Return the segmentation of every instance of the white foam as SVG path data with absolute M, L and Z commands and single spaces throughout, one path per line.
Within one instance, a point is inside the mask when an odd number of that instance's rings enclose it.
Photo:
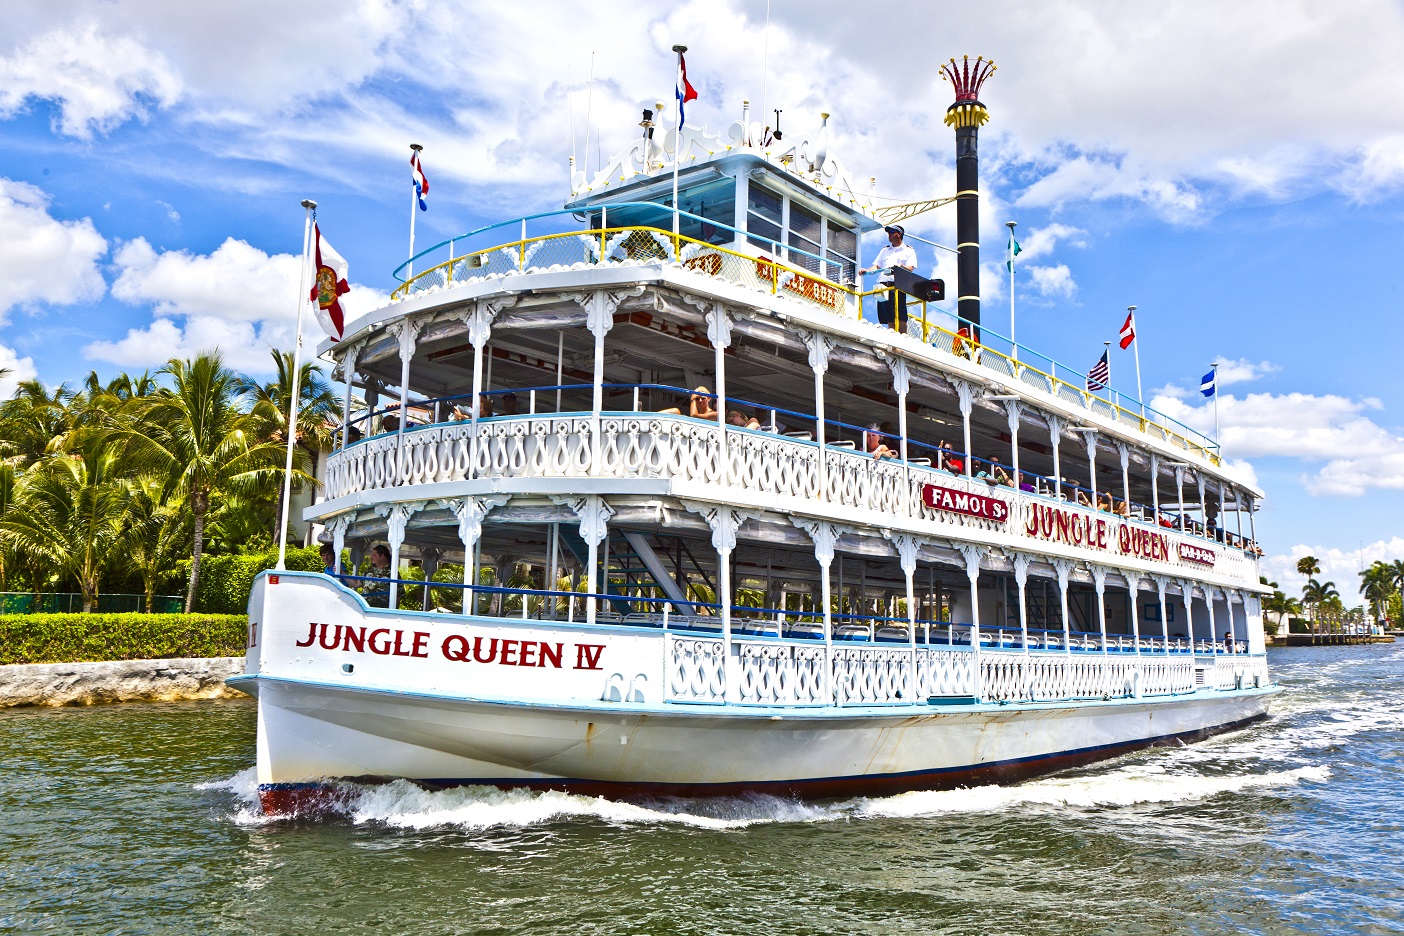
M 1285 771 L 1217 776 L 1175 773 L 1156 765 L 1119 768 L 1082 777 L 1044 779 L 1011 786 L 987 786 L 941 791 L 922 791 L 858 802 L 857 815 L 906 818 L 953 813 L 997 812 L 1017 807 L 1070 808 L 1083 809 L 1132 806 L 1141 804 L 1185 802 L 1253 789 L 1296 785 L 1302 781 L 1325 781 L 1331 773 L 1326 766 L 1308 766 Z

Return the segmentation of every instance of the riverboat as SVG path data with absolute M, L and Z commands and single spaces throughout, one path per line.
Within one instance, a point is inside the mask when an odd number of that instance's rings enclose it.
M 268 813 L 299 811 L 340 781 L 403 778 L 431 788 L 468 784 L 558 789 L 613 796 L 763 793 L 830 797 L 1013 780 L 1166 741 L 1194 739 L 1264 717 L 1275 689 L 1266 665 L 1254 513 L 1263 495 L 1204 435 L 1001 336 L 979 320 L 976 130 L 989 115 L 954 61 L 961 248 L 957 314 L 935 308 L 940 283 L 918 281 L 904 323 L 878 324 L 874 305 L 888 293 L 861 287 L 862 237 L 898 220 L 830 152 L 826 127 L 792 144 L 745 116 L 718 135 L 689 126 L 656 134 L 648 112 L 644 132 L 590 177 L 571 166 L 571 195 L 563 210 L 492 225 L 424 251 L 404 267 L 390 305 L 348 324 L 342 341 L 321 346 L 345 384 L 346 414 L 318 502 L 304 512 L 336 550 L 334 575 L 276 570 L 257 579 L 250 600 L 246 672 L 228 683 L 257 697 L 257 781 Z M 361 574 L 375 546 L 389 547 L 389 567 Z

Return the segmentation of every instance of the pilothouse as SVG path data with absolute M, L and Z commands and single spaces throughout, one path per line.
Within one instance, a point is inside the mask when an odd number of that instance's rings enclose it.
M 420 253 L 390 305 L 347 325 L 343 341 L 324 346 L 346 388 L 348 417 L 328 466 L 323 498 L 306 512 L 336 550 L 333 574 L 268 573 L 254 586 L 246 674 L 230 682 L 259 697 L 258 777 L 268 811 L 298 810 L 338 780 L 403 777 L 428 786 L 472 784 L 687 795 L 757 790 L 815 796 L 939 787 L 1019 778 L 1173 738 L 1191 739 L 1263 716 L 1275 691 L 1266 667 L 1253 513 L 1263 493 L 1223 461 L 1211 439 L 1001 335 L 979 320 L 976 131 L 990 116 L 978 96 L 991 64 L 951 61 L 959 189 L 954 198 L 886 208 L 833 153 L 825 125 L 781 137 L 748 117 L 716 133 L 644 111 L 643 132 L 589 177 L 572 169 L 571 192 L 562 211 L 496 223 Z M 866 278 L 863 234 L 896 227 L 914 210 L 956 200 L 961 255 L 952 311 L 942 283 L 914 275 Z M 902 299 L 907 313 L 880 324 L 878 305 Z M 364 573 L 373 547 L 389 552 Z

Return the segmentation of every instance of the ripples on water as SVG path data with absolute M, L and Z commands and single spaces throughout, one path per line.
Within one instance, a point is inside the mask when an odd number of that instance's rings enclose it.
M 618 803 L 567 794 L 465 789 L 429 793 L 405 783 L 354 789 L 337 816 L 319 821 L 270 821 L 258 814 L 252 768 L 253 706 L 244 702 L 0 711 L 0 932 L 261 933 L 359 932 L 628 934 L 795 933 L 1395 933 L 1404 930 L 1404 848 L 1396 806 L 1404 752 L 1404 647 L 1274 650 L 1274 673 L 1288 687 L 1269 721 L 1198 745 L 1150 751 L 1024 784 L 813 804 L 769 797 Z

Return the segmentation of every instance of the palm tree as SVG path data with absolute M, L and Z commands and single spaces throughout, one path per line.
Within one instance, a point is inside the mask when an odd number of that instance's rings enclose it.
M 1315 622 L 1317 616 L 1314 611 L 1324 603 L 1329 602 L 1333 598 L 1339 601 L 1340 595 L 1333 581 L 1320 582 L 1314 578 L 1310 578 L 1303 590 L 1303 602 L 1313 609 L 1312 617 Z
M 20 467 L 36 463 L 51 451 L 62 445 L 63 439 L 74 424 L 68 407 L 75 394 L 64 383 L 51 391 L 40 381 L 35 379 L 20 382 L 12 398 L 0 405 L 0 444 L 6 456 L 15 460 Z
M 298 369 L 298 400 L 295 467 L 304 474 L 314 467 L 312 461 L 317 452 L 331 449 L 334 445 L 335 427 L 340 420 L 341 404 L 331 384 L 323 375 L 320 366 L 304 362 Z M 288 414 L 292 391 L 294 357 L 291 352 L 271 350 L 276 372 L 275 380 L 264 385 L 249 378 L 239 379 L 239 389 L 252 403 L 251 415 L 258 421 L 260 436 L 286 447 L 288 438 Z M 279 539 L 276 529 L 282 514 L 282 489 L 280 485 L 276 496 L 273 524 L 275 543 Z
M 128 514 L 121 545 L 126 567 L 142 579 L 146 613 L 153 612 L 155 591 L 175 575 L 176 561 L 188 548 L 191 534 L 189 514 L 180 498 L 169 496 L 168 479 L 152 475 L 139 477 L 128 484 Z
M 216 351 L 185 361 L 173 358 L 159 373 L 170 378 L 173 385 L 143 399 L 139 409 L 143 418 L 140 432 L 130 426 L 122 431 L 141 468 L 169 479 L 171 490 L 186 499 L 193 526 L 192 562 L 185 609 L 187 613 L 193 609 L 204 542 L 205 521 L 213 503 L 226 492 L 252 486 L 276 476 L 281 457 L 278 444 L 258 438 L 256 420 L 238 407 L 239 377 L 224 365 Z
M 1360 590 L 1364 598 L 1372 605 L 1377 617 L 1381 616 L 1379 612 L 1380 607 L 1388 598 L 1393 590 L 1394 584 L 1392 566 L 1382 561 L 1376 561 L 1367 569 L 1359 573 L 1361 580 Z
M 1280 631 L 1284 615 L 1297 614 L 1301 613 L 1301 606 L 1297 599 L 1287 597 L 1279 588 L 1278 583 L 1270 581 L 1264 576 L 1260 576 L 1260 582 L 1274 590 L 1271 595 L 1263 599 L 1262 606 L 1265 613 L 1276 614 L 1276 625 Z
M 60 573 L 74 576 L 81 590 L 84 613 L 92 610 L 102 577 L 118 553 L 126 512 L 126 492 L 120 445 L 104 434 L 74 434 L 69 451 L 61 451 L 45 458 L 25 473 L 17 488 L 17 505 L 0 522 L 0 536 Z

